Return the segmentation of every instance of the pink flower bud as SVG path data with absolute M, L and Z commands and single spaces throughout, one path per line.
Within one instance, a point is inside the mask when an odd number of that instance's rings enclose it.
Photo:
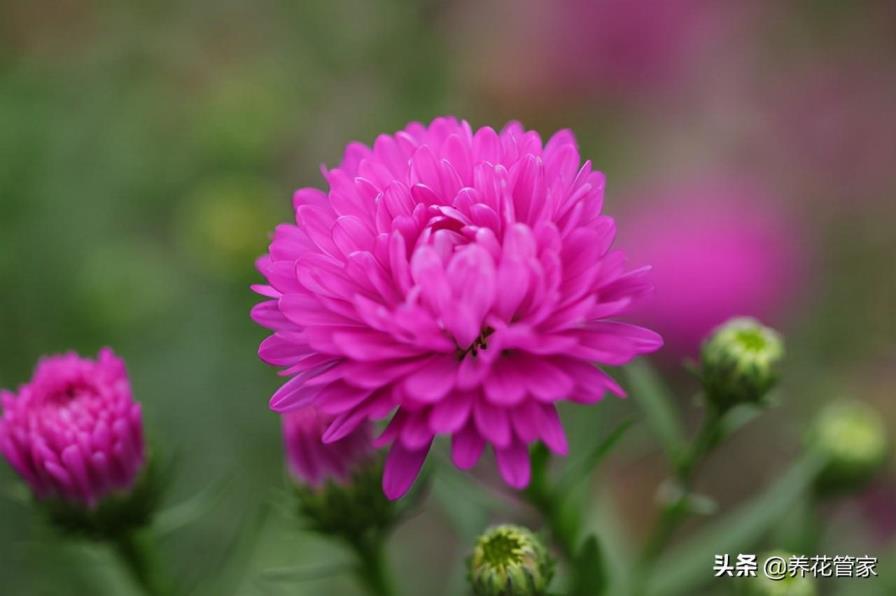
M 134 402 L 124 362 L 107 348 L 100 351 L 96 360 L 82 359 L 75 353 L 46 357 L 40 360 L 31 381 L 21 386 L 17 393 L 0 391 L 1 414 L 0 419 L 0 451 L 14 469 L 28 483 L 38 499 L 59 498 L 94 509 L 102 499 L 113 492 L 126 492 L 132 488 L 145 460 L 145 452 L 140 404 Z
M 313 487 L 319 487 L 329 480 L 340 482 L 348 480 L 358 463 L 369 457 L 373 451 L 369 424 L 362 424 L 346 436 L 329 443 L 324 443 L 323 438 L 326 430 L 333 420 L 334 416 L 327 416 L 314 407 L 307 407 L 289 412 L 282 416 L 285 447 L 288 469 L 295 479 Z

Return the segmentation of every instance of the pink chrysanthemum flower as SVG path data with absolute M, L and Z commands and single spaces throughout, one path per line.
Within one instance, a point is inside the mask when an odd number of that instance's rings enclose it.
M 313 487 L 319 487 L 329 480 L 342 482 L 348 479 L 355 466 L 373 453 L 369 423 L 361 425 L 343 438 L 328 444 L 322 443 L 322 438 L 328 426 L 332 423 L 334 416 L 323 415 L 316 407 L 310 406 L 290 411 L 282 416 L 284 440 L 288 469 L 297 480 Z
M 96 360 L 82 359 L 75 352 L 41 359 L 30 382 L 20 387 L 17 394 L 0 390 L 3 412 L 0 422 L 0 451 L 15 470 L 29 485 L 38 498 L 60 498 L 93 508 L 109 493 L 131 489 L 144 461 L 144 445 L 140 405 L 133 400 L 124 362 L 108 349 L 102 349 Z
M 567 453 L 567 443 L 555 406 L 561 399 L 593 404 L 608 390 L 621 395 L 619 385 L 593 364 L 618 365 L 661 346 L 659 335 L 645 329 L 610 320 L 651 288 L 644 269 L 626 272 L 622 252 L 610 249 L 616 228 L 612 219 L 601 214 L 605 177 L 581 162 L 573 134 L 559 131 L 544 146 L 538 134 L 512 122 L 500 134 L 487 127 L 476 130 L 452 118 L 437 118 L 428 127 L 415 122 L 393 136 L 380 135 L 372 148 L 352 142 L 338 168 L 323 171 L 330 191 L 305 188 L 295 193 L 296 223 L 278 226 L 268 253 L 257 264 L 269 283 L 254 289 L 270 299 L 253 308 L 254 320 L 275 332 L 260 345 L 259 357 L 293 377 L 271 397 L 271 408 L 281 412 L 313 405 L 335 418 L 323 435 L 324 442 L 337 442 L 367 421 L 394 417 L 376 444 L 391 444 L 384 471 L 383 488 L 390 499 L 404 495 L 417 475 L 436 434 L 451 435 L 453 462 L 462 469 L 474 466 L 487 443 L 493 446 L 503 479 L 514 488 L 528 485 L 530 471 L 527 445 L 539 439 L 556 453 Z

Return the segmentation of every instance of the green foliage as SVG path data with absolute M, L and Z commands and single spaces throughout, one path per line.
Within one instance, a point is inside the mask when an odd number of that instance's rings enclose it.
M 677 547 L 667 556 L 659 560 L 650 575 L 647 594 L 651 596 L 671 596 L 691 594 L 711 578 L 707 575 L 715 554 L 738 552 L 749 552 L 793 507 L 801 499 L 805 498 L 821 466 L 820 459 L 810 455 L 796 462 L 759 495 L 704 529 Z
M 583 543 L 571 564 L 573 569 L 572 574 L 572 583 L 569 589 L 568 596 L 599 596 L 605 593 L 608 583 L 607 567 L 600 544 L 596 536 L 591 535 Z
M 638 359 L 623 369 L 632 396 L 638 403 L 644 414 L 646 422 L 663 446 L 668 457 L 674 462 L 686 447 L 685 433 L 676 404 L 656 372 L 645 359 Z

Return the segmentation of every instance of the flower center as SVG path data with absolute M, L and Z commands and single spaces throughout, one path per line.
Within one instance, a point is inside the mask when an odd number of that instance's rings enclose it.
M 768 342 L 760 330 L 751 329 L 738 330 L 735 337 L 737 341 L 746 351 L 759 352 L 766 348 Z
M 78 397 L 91 390 L 88 384 L 74 382 L 66 384 L 58 389 L 49 393 L 46 397 L 46 402 L 53 404 L 62 406 L 75 401 Z
M 522 557 L 521 556 L 523 547 L 521 540 L 517 537 L 503 532 L 497 533 L 487 539 L 482 545 L 483 560 L 487 564 L 493 567 L 502 568 L 522 563 Z
M 469 354 L 473 357 L 477 357 L 479 350 L 486 350 L 488 346 L 487 341 L 488 337 L 494 333 L 494 329 L 490 327 L 486 326 L 481 331 L 478 337 L 474 340 L 470 346 L 465 349 L 458 346 L 457 351 L 458 360 L 461 360 Z

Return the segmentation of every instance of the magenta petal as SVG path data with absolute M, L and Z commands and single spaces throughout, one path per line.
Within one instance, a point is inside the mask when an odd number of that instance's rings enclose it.
M 514 432 L 524 443 L 530 443 L 536 441 L 539 437 L 539 418 L 541 415 L 541 411 L 537 403 L 531 400 L 529 400 L 516 407 L 511 411 L 511 419 Z
M 459 345 L 465 347 L 470 345 L 480 332 L 483 318 L 490 308 L 495 298 L 496 289 L 494 264 L 489 254 L 475 244 L 471 244 L 454 255 L 446 271 L 446 277 L 450 282 L 456 302 L 448 312 L 441 311 L 449 329 L 454 335 Z
M 499 447 L 505 447 L 511 442 L 511 433 L 509 420 L 507 412 L 504 408 L 495 406 L 480 398 L 475 403 L 473 408 L 475 425 L 479 433 L 492 443 Z
M 454 387 L 457 371 L 457 359 L 450 354 L 431 357 L 427 364 L 407 377 L 404 386 L 409 396 L 424 402 L 433 402 L 442 398 Z
M 561 370 L 546 360 L 535 358 L 528 358 L 525 365 L 528 372 L 527 379 L 529 389 L 536 398 L 546 401 L 555 401 L 567 397 L 574 386 L 572 379 Z
M 428 417 L 425 412 L 408 416 L 402 428 L 400 439 L 403 445 L 410 450 L 416 450 L 428 445 L 432 442 L 434 434 L 428 423 Z
M 536 418 L 539 436 L 548 448 L 556 454 L 565 456 L 568 452 L 568 444 L 561 421 L 555 407 L 549 404 L 542 404 L 538 406 L 541 414 Z
M 458 367 L 457 378 L 457 387 L 464 390 L 472 389 L 479 386 L 490 370 L 490 365 L 481 358 L 464 358 L 460 363 Z
M 269 402 L 269 406 L 273 411 L 280 412 L 284 412 L 310 405 L 320 391 L 320 387 L 315 386 L 309 387 L 305 385 L 307 378 L 301 375 L 291 378 L 274 393 Z
M 527 370 L 519 366 L 520 362 L 516 359 L 502 357 L 492 367 L 490 374 L 485 378 L 484 385 L 485 393 L 491 403 L 502 406 L 507 406 L 517 404 L 526 396 Z
M 344 438 L 356 430 L 366 419 L 364 411 L 356 412 L 353 411 L 336 417 L 323 434 L 321 439 L 323 443 L 333 443 Z
M 430 427 L 433 432 L 449 434 L 456 432 L 465 424 L 469 417 L 473 401 L 472 394 L 460 392 L 456 392 L 443 399 L 433 406 L 429 417 Z
M 383 430 L 380 435 L 373 440 L 373 445 L 378 448 L 383 447 L 390 444 L 397 439 L 402 430 L 404 423 L 408 416 L 404 409 L 399 409 L 392 418 Z
M 478 461 L 482 454 L 485 445 L 485 441 L 472 423 L 468 423 L 463 429 L 452 436 L 452 461 L 459 469 L 468 469 L 473 467 Z
M 528 450 L 525 444 L 517 439 L 505 448 L 500 449 L 496 449 L 496 457 L 498 466 L 502 477 L 508 485 L 516 489 L 524 489 L 529 483 L 531 470 Z
M 386 459 L 382 482 L 384 494 L 391 500 L 397 500 L 407 492 L 417 477 L 430 448 L 429 444 L 418 450 L 409 450 L 399 442 L 395 442 L 392 446 Z

